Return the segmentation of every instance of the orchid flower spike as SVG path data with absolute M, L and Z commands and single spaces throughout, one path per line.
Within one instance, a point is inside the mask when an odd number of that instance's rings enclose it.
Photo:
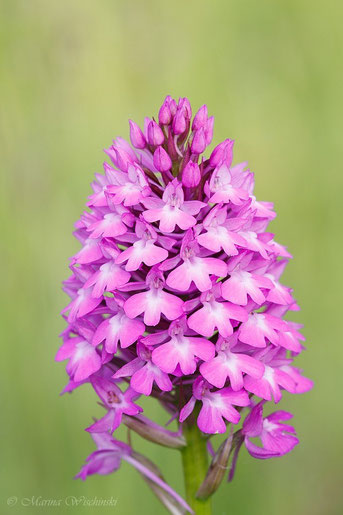
M 110 474 L 118 469 L 122 460 L 134 466 L 171 514 L 210 513 L 207 498 L 215 492 L 227 467 L 232 480 L 240 448 L 245 445 L 250 455 L 259 459 L 279 457 L 291 451 L 298 443 L 294 427 L 287 424 L 292 414 L 279 410 L 263 415 L 264 407 L 278 403 L 285 394 L 300 394 L 312 389 L 312 384 L 292 362 L 304 349 L 300 324 L 290 321 L 288 315 L 298 308 L 291 288 L 281 283 L 282 274 L 292 256 L 268 231 L 268 224 L 276 216 L 271 203 L 257 200 L 254 194 L 254 176 L 245 162 L 233 165 L 234 139 L 225 139 L 206 158 L 206 150 L 213 137 L 214 120 L 206 105 L 200 106 L 192 121 L 192 109 L 188 98 L 175 99 L 167 95 L 156 118 L 146 118 L 143 129 L 129 119 L 130 142 L 117 137 L 105 152 L 112 163 L 104 163 L 104 174 L 96 173 L 87 207 L 76 224 L 75 235 L 82 247 L 70 260 L 71 275 L 64 283 L 64 290 L 71 299 L 62 313 L 67 325 L 61 336 L 64 341 L 56 355 L 56 361 L 67 361 L 68 384 L 62 392 L 71 392 L 87 382 L 104 410 L 102 418 L 89 422 L 87 429 L 97 446 L 77 476 L 83 480 L 93 474 Z M 146 457 L 134 450 L 131 440 L 119 442 L 116 432 L 123 425 L 153 443 L 181 450 L 185 472 L 187 503 L 166 483 L 160 470 Z M 143 415 L 143 397 L 155 399 L 167 412 L 166 425 L 173 422 L 177 427 L 172 430 Z M 225 435 L 222 444 L 215 450 L 209 438 L 218 433 Z M 207 471 L 206 460 L 210 453 L 213 460 Z M 193 482 L 202 475 L 198 485 Z

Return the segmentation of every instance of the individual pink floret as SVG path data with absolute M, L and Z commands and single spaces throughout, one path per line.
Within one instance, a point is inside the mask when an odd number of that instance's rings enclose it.
M 168 286 L 176 290 L 183 291 L 187 291 L 193 282 L 198 289 L 202 292 L 209 290 L 212 286 L 211 276 L 221 277 L 226 275 L 227 271 L 227 267 L 225 263 L 219 259 L 207 257 L 201 257 L 200 250 L 198 245 L 194 237 L 192 230 L 189 229 L 183 239 L 180 252 L 180 255 L 183 260 L 182 264 L 170 272 L 166 282 Z
M 235 218 L 229 219 L 227 217 L 227 207 L 219 204 L 213 208 L 204 220 L 203 227 L 207 231 L 197 236 L 198 243 L 205 248 L 214 252 L 219 252 L 222 248 L 229 257 L 238 254 L 238 246 L 244 247 L 245 241 L 243 237 L 238 234 L 237 230 L 244 225 L 244 220 Z
M 244 374 L 258 379 L 262 377 L 265 369 L 264 364 L 255 358 L 247 354 L 235 352 L 230 349 L 229 343 L 225 339 L 219 338 L 217 345 L 218 354 L 212 359 L 203 363 L 200 367 L 201 374 L 209 383 L 218 388 L 223 388 L 228 379 L 233 390 L 238 391 L 242 389 L 244 385 L 243 378 Z
M 121 348 L 125 349 L 137 341 L 139 337 L 143 335 L 145 328 L 144 324 L 142 321 L 129 318 L 125 313 L 123 307 L 124 301 L 118 297 L 115 301 L 109 301 L 107 302 L 115 313 L 114 315 L 104 320 L 98 327 L 92 339 L 92 344 L 96 346 L 103 342 L 108 353 L 113 354 L 117 352 L 118 343 L 120 342 Z
M 129 376 L 131 377 L 130 384 L 133 389 L 137 392 L 146 395 L 150 395 L 154 383 L 163 391 L 168 391 L 172 390 L 172 383 L 167 373 L 153 363 L 151 350 L 140 342 L 137 346 L 137 351 L 138 357 L 122 367 L 112 376 L 116 379 Z
M 143 214 L 146 221 L 151 223 L 159 221 L 159 227 L 162 232 L 167 233 L 173 232 L 176 226 L 185 231 L 196 224 L 196 219 L 193 215 L 197 215 L 202 208 L 207 204 L 199 201 L 185 201 L 182 186 L 175 178 L 166 188 L 161 199 L 157 197 L 146 198 L 142 202 L 147 209 Z
M 243 308 L 234 304 L 220 300 L 221 296 L 221 288 L 219 284 L 215 288 L 202 294 L 200 298 L 203 307 L 191 315 L 188 320 L 189 327 L 203 336 L 210 337 L 214 334 L 215 330 L 218 330 L 219 334 L 224 337 L 230 336 L 233 332 L 233 325 L 232 320 L 244 322 L 248 320 L 248 314 Z
M 127 299 L 124 305 L 125 312 L 128 317 L 133 319 L 139 315 L 144 313 L 144 323 L 149 326 L 155 326 L 159 323 L 162 314 L 169 320 L 174 320 L 183 314 L 183 301 L 178 297 L 167 292 L 163 289 L 164 283 L 163 274 L 153 269 L 147 275 L 146 285 L 149 289 L 144 292 L 135 294 Z
M 106 415 L 86 429 L 86 431 L 100 433 L 109 431 L 112 433 L 118 428 L 121 422 L 123 414 L 130 415 L 136 415 L 142 411 L 142 408 L 132 402 L 139 396 L 133 389 L 129 388 L 123 393 L 117 385 L 111 380 L 95 376 L 95 377 L 91 379 L 92 386 L 108 410 Z
M 248 406 L 250 402 L 248 394 L 243 389 L 236 392 L 229 387 L 224 388 L 219 391 L 212 392 L 209 385 L 200 379 L 194 384 L 193 391 L 193 396 L 186 406 L 180 411 L 180 421 L 183 422 L 191 413 L 195 404 L 195 400 L 201 400 L 202 406 L 197 421 L 199 428 L 205 433 L 212 433 L 210 434 L 223 433 L 226 431 L 226 425 L 224 419 L 235 424 L 240 421 L 240 415 L 234 406 Z
M 66 370 L 72 380 L 76 382 L 80 382 L 87 378 L 99 370 L 102 364 L 100 356 L 96 349 L 88 342 L 81 337 L 74 337 L 65 340 L 64 344 L 60 348 L 57 353 L 55 359 L 58 361 L 69 360 L 67 365 Z
M 197 358 L 205 362 L 214 357 L 215 351 L 214 344 L 203 338 L 188 336 L 184 335 L 190 332 L 187 326 L 185 317 L 171 324 L 169 330 L 170 339 L 166 342 L 162 344 L 152 352 L 152 360 L 162 371 L 169 373 L 173 373 L 178 366 L 183 375 L 193 374 L 197 365 Z
M 141 266 L 142 262 L 148 266 L 152 266 L 165 260 L 168 256 L 168 251 L 165 249 L 155 245 L 157 238 L 157 234 L 153 227 L 146 223 L 138 220 L 136 224 L 135 231 L 137 239 L 134 243 L 121 253 L 116 259 L 116 264 L 121 264 L 127 261 L 124 270 L 131 271 L 137 270 Z
M 251 411 L 244 421 L 242 432 L 245 438 L 245 444 L 249 453 L 254 457 L 260 459 L 265 459 L 277 456 L 281 456 L 291 451 L 299 442 L 295 435 L 295 429 L 291 426 L 283 423 L 294 416 L 286 411 L 277 411 L 263 418 L 263 403 L 258 403 Z M 257 446 L 251 439 L 257 437 L 261 439 L 262 447 Z

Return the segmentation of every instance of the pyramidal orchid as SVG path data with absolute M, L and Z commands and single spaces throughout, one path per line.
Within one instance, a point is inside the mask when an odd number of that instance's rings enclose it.
M 301 326 L 284 318 L 286 314 L 299 309 L 290 288 L 280 283 L 281 275 L 291 256 L 283 246 L 275 242 L 267 227 L 275 215 L 272 203 L 255 200 L 254 176 L 245 163 L 233 165 L 234 140 L 228 139 L 216 146 L 209 156 L 203 154 L 212 141 L 214 121 L 204 104 L 193 117 L 188 98 L 176 100 L 167 95 L 156 119 L 146 118 L 143 129 L 130 119 L 130 143 L 119 137 L 105 151 L 110 161 L 104 163 L 104 174 L 96 174 L 87 208 L 76 224 L 75 235 L 82 247 L 70 261 L 71 276 L 63 285 L 71 301 L 62 312 L 68 326 L 62 333 L 63 343 L 56 356 L 57 361 L 67 360 L 68 383 L 63 392 L 71 392 L 84 383 L 90 385 L 104 410 L 103 416 L 86 427 L 97 447 L 77 476 L 83 479 L 92 474 L 108 474 L 117 470 L 122 460 L 131 464 L 142 476 L 170 513 L 211 514 L 210 498 L 218 487 L 227 468 L 232 479 L 240 450 L 243 444 L 251 456 L 260 459 L 279 457 L 291 451 L 298 442 L 294 428 L 286 423 L 293 415 L 279 410 L 264 416 L 263 410 L 280 401 L 285 391 L 294 394 L 306 392 L 313 386 L 292 363 L 303 350 Z M 186 501 L 168 485 L 156 465 L 133 449 L 132 442 L 118 442 L 115 432 L 122 424 L 151 442 L 181 451 L 186 493 Z M 147 418 L 141 405 L 144 396 L 150 396 L 166 409 L 169 420 L 177 424 L 176 432 Z M 222 433 L 222 442 L 215 451 L 210 438 Z

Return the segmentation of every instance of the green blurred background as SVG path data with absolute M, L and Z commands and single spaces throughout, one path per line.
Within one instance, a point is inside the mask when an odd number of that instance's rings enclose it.
M 189 97 L 195 110 L 205 102 L 216 119 L 215 143 L 226 137 L 236 138 L 235 161 L 247 160 L 256 174 L 256 188 L 258 199 L 275 201 L 278 216 L 272 227 L 278 241 L 287 245 L 295 257 L 284 277 L 285 284 L 293 286 L 302 310 L 295 319 L 305 323 L 308 350 L 297 362 L 316 383 L 315 390 L 303 396 L 285 395 L 281 407 L 292 410 L 301 444 L 282 460 L 254 461 L 245 451 L 241 454 L 234 484 L 223 484 L 214 501 L 214 514 L 314 515 L 342 513 L 342 414 L 340 389 L 342 385 L 341 301 L 342 137 L 342 60 L 343 38 L 341 1 L 314 2 L 305 0 L 215 1 L 177 1 L 1 0 L 1 71 L 0 94 L 1 126 L 1 297 L 2 301 L 0 387 L 2 399 L 0 513 L 105 513 L 132 514 L 165 513 L 136 472 L 124 464 L 117 474 L 104 477 L 94 476 L 83 483 L 72 479 L 94 445 L 83 429 L 100 410 L 91 388 L 83 387 L 70 396 L 58 397 L 66 381 L 64 365 L 53 362 L 59 343 L 57 335 L 65 325 L 58 314 L 67 301 L 59 285 L 68 274 L 68 258 L 79 246 L 72 236 L 73 224 L 82 211 L 94 171 L 102 171 L 103 150 L 116 135 L 128 136 L 128 117 L 142 123 L 144 115 L 155 115 L 166 94 Z M 65 507 L 61 508 L 22 507 L 21 498 L 64 499 L 67 495 L 119 499 L 116 508 Z M 179 453 L 160 449 L 134 437 L 135 446 L 159 464 L 172 484 L 183 494 Z M 7 507 L 7 497 L 18 496 L 17 506 Z

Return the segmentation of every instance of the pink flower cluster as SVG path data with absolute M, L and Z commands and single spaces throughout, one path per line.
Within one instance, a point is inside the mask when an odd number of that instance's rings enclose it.
M 57 354 L 56 360 L 68 360 L 67 369 L 70 380 L 65 390 L 70 391 L 86 382 L 91 384 L 106 410 L 105 416 L 86 429 L 92 433 L 113 433 L 123 421 L 130 426 L 148 427 L 151 439 L 155 430 L 168 439 L 172 435 L 145 418 L 137 401 L 141 395 L 152 396 L 160 401 L 171 416 L 182 424 L 198 405 L 197 424 L 201 431 L 209 434 L 226 433 L 228 421 L 234 425 L 240 422 L 242 410 L 247 410 L 248 415 L 239 434 L 253 456 L 260 458 L 282 455 L 292 449 L 297 442 L 293 428 L 279 422 L 292 416 L 280 411 L 263 419 L 262 409 L 265 401 L 279 402 L 285 390 L 294 394 L 308 391 L 312 385 L 293 364 L 293 360 L 303 349 L 299 324 L 284 319 L 285 313 L 299 309 L 289 288 L 280 283 L 280 277 L 291 256 L 283 246 L 275 242 L 267 227 L 275 215 L 272 203 L 257 201 L 254 195 L 254 176 L 245 162 L 232 166 L 234 140 L 227 139 L 215 147 L 209 158 L 202 156 L 213 136 L 213 117 L 208 117 L 206 104 L 201 107 L 192 120 L 192 110 L 187 97 L 177 102 L 168 95 L 160 108 L 158 121 L 146 117 L 143 130 L 130 120 L 130 143 L 118 137 L 105 151 L 112 162 L 104 164 L 104 174 L 96 174 L 86 210 L 77 223 L 75 235 L 81 243 L 81 249 L 71 260 L 72 275 L 63 285 L 72 302 L 63 311 L 68 324 L 62 335 L 64 342 Z M 262 447 L 252 444 L 251 437 L 261 436 Z

